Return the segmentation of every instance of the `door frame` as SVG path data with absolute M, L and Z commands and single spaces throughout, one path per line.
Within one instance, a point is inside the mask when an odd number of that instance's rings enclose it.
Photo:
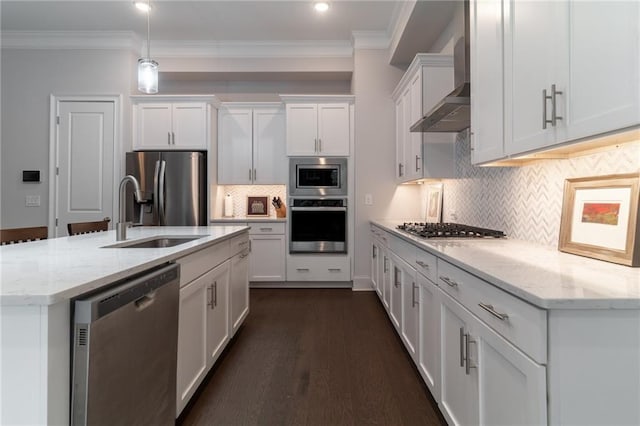
M 58 199 L 58 176 L 56 172 L 58 152 L 59 134 L 59 127 L 57 121 L 61 102 L 111 102 L 114 106 L 114 116 L 113 133 L 114 137 L 113 152 L 113 179 L 112 210 L 110 216 L 115 221 L 115 214 L 118 204 L 118 192 L 117 190 L 121 175 L 120 170 L 121 166 L 122 144 L 122 103 L 123 97 L 121 94 L 117 95 L 62 95 L 50 94 L 49 147 L 49 198 L 48 229 L 48 237 L 51 238 L 55 237 L 56 222 L 56 215 Z

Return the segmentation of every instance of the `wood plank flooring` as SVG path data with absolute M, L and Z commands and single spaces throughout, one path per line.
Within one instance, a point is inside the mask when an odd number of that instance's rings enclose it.
M 244 324 L 177 423 L 185 425 L 446 425 L 435 403 L 404 349 L 374 292 L 353 292 L 349 289 L 251 289 L 250 300 L 251 311 Z

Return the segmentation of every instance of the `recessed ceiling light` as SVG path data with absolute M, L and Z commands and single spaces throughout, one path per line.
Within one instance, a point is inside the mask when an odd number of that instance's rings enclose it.
M 328 11 L 329 7 L 329 3 L 324 1 L 318 1 L 314 3 L 314 7 L 317 12 L 321 12 L 322 13 Z
M 151 8 L 149 2 L 145 1 L 134 1 L 134 6 L 139 10 L 145 12 L 149 12 Z

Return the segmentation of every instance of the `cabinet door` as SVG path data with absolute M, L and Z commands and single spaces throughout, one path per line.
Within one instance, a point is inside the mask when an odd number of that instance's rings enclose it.
M 285 124 L 284 113 L 283 109 L 272 108 L 268 109 L 254 109 L 253 116 L 253 167 L 254 171 L 253 184 L 287 184 L 287 175 L 288 167 L 285 144 Z
M 348 103 L 339 103 L 335 104 L 318 104 L 318 154 L 325 156 L 349 156 L 350 126 L 350 111 Z
M 439 291 L 441 314 L 441 397 L 439 405 L 443 415 L 449 425 L 467 425 L 478 424 L 478 393 L 477 368 L 470 368 L 468 375 L 466 369 L 467 362 L 475 362 L 476 357 L 466 349 L 473 349 L 474 344 L 466 344 L 470 331 L 471 315 L 460 305 L 443 292 Z
M 503 80 L 504 76 L 503 49 L 503 0 L 474 0 L 470 2 L 471 70 L 471 158 L 473 164 L 486 162 L 504 158 L 504 143 Z
M 371 247 L 372 248 L 371 257 L 371 267 L 370 271 L 371 275 L 372 285 L 374 289 L 377 293 L 380 298 L 381 296 L 381 287 L 379 284 L 379 270 L 378 266 L 379 262 L 379 244 L 377 240 L 373 239 Z
M 422 76 L 422 69 L 416 73 L 416 75 L 410 81 L 408 89 L 404 96 L 408 101 L 405 100 L 405 111 L 408 111 L 405 117 L 405 129 L 406 133 L 405 140 L 405 153 L 406 175 L 406 180 L 414 180 L 422 177 L 422 164 L 423 156 L 422 147 L 423 133 L 410 132 L 410 127 L 418 121 L 422 116 L 423 99 L 422 98 L 423 85 Z
M 569 140 L 598 134 L 640 124 L 640 1 L 575 1 L 570 3 L 569 40 L 569 62 L 568 67 L 570 86 L 568 90 L 567 121 L 567 136 Z
M 546 118 L 551 119 L 551 100 L 543 100 L 543 89 L 550 97 L 552 84 L 556 84 L 556 90 L 564 92 L 557 99 L 557 116 L 564 116 L 567 85 L 561 63 L 568 54 L 565 32 L 568 20 L 568 1 L 530 1 L 508 0 L 509 16 L 505 32 L 505 88 L 506 92 L 505 119 L 506 130 L 505 150 L 508 155 L 517 154 L 552 145 L 565 128 L 562 120 L 554 128 L 550 123 L 543 129 L 543 105 L 546 105 Z
M 405 262 L 401 261 L 399 265 L 401 272 L 401 289 L 402 307 L 401 336 L 409 353 L 416 363 L 418 359 L 418 351 L 419 347 L 418 342 L 419 312 L 419 288 L 417 284 L 416 271 Z
M 440 402 L 440 304 L 437 287 L 421 274 L 417 274 L 420 294 L 419 295 L 419 336 L 418 367 L 419 371 L 436 402 Z
M 251 253 L 249 257 L 249 281 L 283 282 L 286 280 L 285 273 L 285 239 L 284 235 L 251 235 Z
M 547 419 L 546 400 L 546 368 L 536 363 L 485 325 L 475 318 L 475 323 L 472 333 L 472 339 L 477 347 L 477 356 L 476 360 L 479 379 L 478 387 L 480 424 L 491 425 L 535 425 L 546 424 Z
M 405 176 L 406 168 L 404 163 L 405 159 L 405 140 L 406 130 L 404 129 L 405 125 L 405 104 L 407 101 L 404 96 L 400 96 L 396 103 L 396 162 L 395 173 L 396 181 L 400 182 L 405 180 Z
M 390 309 L 390 316 L 393 324 L 397 331 L 401 333 L 402 327 L 401 323 L 402 319 L 402 271 L 400 263 L 400 259 L 396 256 L 392 255 L 390 264 L 391 264 Z
M 248 251 L 235 255 L 231 260 L 230 296 L 230 312 L 231 316 L 232 336 L 236 332 L 246 317 L 249 311 L 249 253 Z
M 388 253 L 385 249 L 382 249 L 382 270 L 383 292 L 383 304 L 388 313 L 390 312 L 391 300 L 392 275 L 392 271 L 391 260 Z
M 253 116 L 251 108 L 220 109 L 219 116 L 218 168 L 218 184 L 251 184 L 253 175 L 252 152 L 252 126 Z
M 134 141 L 133 150 L 167 149 L 171 149 L 172 115 L 172 105 L 169 103 L 145 103 L 136 105 L 137 114 L 134 125 L 136 126 L 136 137 Z
M 230 261 L 227 261 L 206 274 L 207 280 L 206 284 L 207 294 L 207 350 L 208 360 L 207 364 L 209 368 L 214 364 L 229 339 L 229 294 L 230 272 Z
M 318 109 L 317 104 L 286 104 L 286 133 L 287 155 L 292 156 L 317 155 L 318 124 Z
M 172 143 L 172 149 L 178 149 L 206 150 L 208 148 L 207 131 L 207 107 L 206 103 L 198 102 L 192 102 L 188 103 L 174 103 L 172 109 L 172 122 L 173 126 Z
M 209 293 L 208 295 L 209 275 L 205 274 L 182 288 L 180 292 L 180 298 L 177 366 L 177 390 L 176 399 L 177 414 L 180 413 L 195 391 L 207 372 L 207 322 Z

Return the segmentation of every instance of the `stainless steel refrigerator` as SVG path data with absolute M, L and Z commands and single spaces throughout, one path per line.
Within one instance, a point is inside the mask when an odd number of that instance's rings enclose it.
M 202 226 L 207 225 L 207 187 L 206 154 L 201 152 L 155 151 L 131 152 L 126 154 L 126 173 L 134 176 L 139 180 L 144 199 L 141 204 L 136 202 L 133 194 L 132 185 L 128 185 L 127 194 L 126 218 L 135 224 L 173 226 Z

